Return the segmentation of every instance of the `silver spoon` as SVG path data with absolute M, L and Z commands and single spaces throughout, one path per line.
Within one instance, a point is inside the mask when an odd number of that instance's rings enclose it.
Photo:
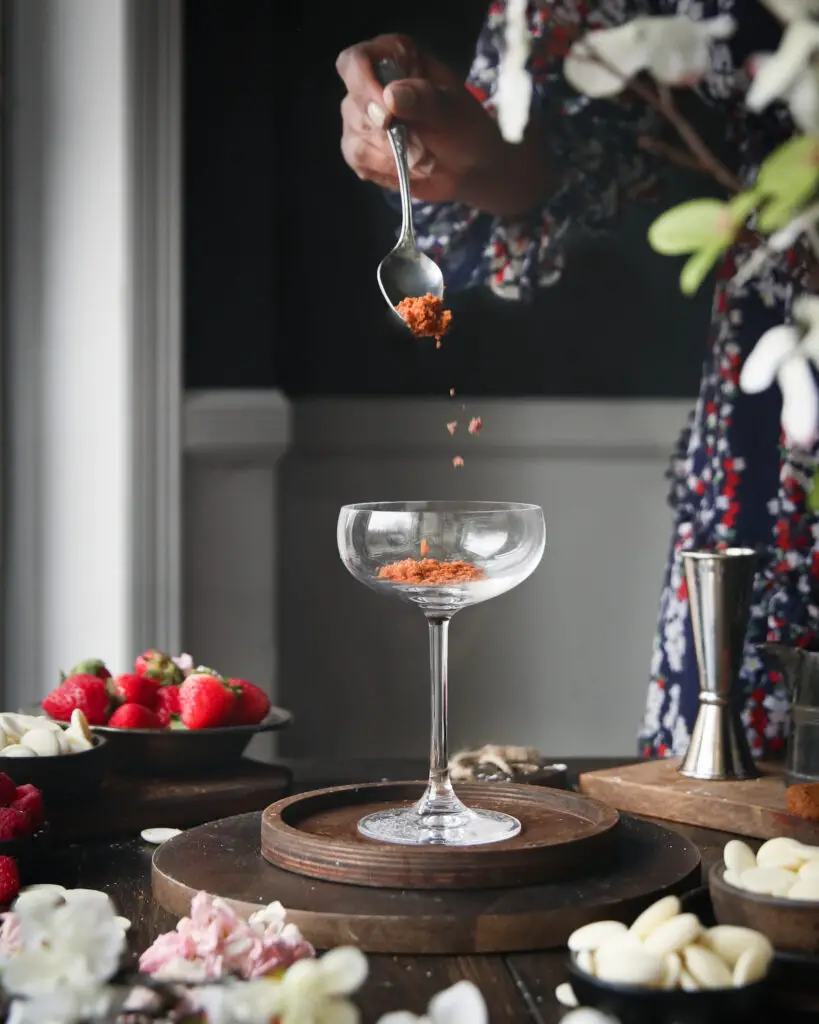
M 407 158 L 408 137 L 406 125 L 393 121 L 387 131 L 397 167 L 401 198 L 402 225 L 397 244 L 378 266 L 377 277 L 382 293 L 393 311 L 400 317 L 395 308 L 405 297 L 420 297 L 429 293 L 438 298 L 443 299 L 444 287 L 443 275 L 437 264 L 419 250 L 415 238 L 412 215 L 409 168 Z M 387 59 L 378 61 L 375 67 L 376 76 L 383 87 L 405 77 L 398 66 Z

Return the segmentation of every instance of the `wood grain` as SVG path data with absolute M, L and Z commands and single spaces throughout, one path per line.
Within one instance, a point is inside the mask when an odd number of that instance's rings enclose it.
M 679 760 L 657 760 L 584 773 L 579 778 L 580 791 L 622 811 L 668 821 L 679 822 L 760 839 L 788 836 L 810 844 L 819 844 L 819 824 L 809 822 L 788 813 L 785 807 L 785 784 L 782 766 L 759 764 L 761 775 L 758 779 L 722 782 L 703 781 L 686 778 L 677 771 Z
M 261 854 L 274 866 L 321 880 L 364 886 L 418 889 L 457 889 L 517 886 L 574 877 L 610 862 L 614 854 L 618 812 L 576 793 L 534 786 L 492 783 L 467 783 L 456 788 L 467 806 L 504 812 L 520 819 L 523 828 L 518 836 L 497 844 L 459 848 L 440 846 L 405 846 L 375 842 L 358 834 L 357 823 L 364 815 L 397 806 L 410 807 L 421 797 L 426 783 L 412 782 L 336 787 L 286 798 L 267 808 L 262 815 Z
M 569 880 L 503 889 L 415 891 L 352 886 L 303 877 L 268 864 L 259 854 L 260 814 L 247 814 L 197 827 L 165 843 L 154 855 L 152 875 L 155 898 L 164 908 L 180 916 L 187 913 L 193 895 L 202 890 L 225 899 L 245 916 L 274 899 L 288 908 L 288 916 L 318 949 L 351 942 L 368 952 L 450 954 L 489 953 L 551 948 L 563 944 L 575 928 L 603 917 L 629 921 L 654 900 L 667 893 L 685 891 L 700 882 L 700 856 L 694 843 L 653 823 L 624 818 L 616 831 L 617 845 L 614 858 L 602 865 L 599 873 Z

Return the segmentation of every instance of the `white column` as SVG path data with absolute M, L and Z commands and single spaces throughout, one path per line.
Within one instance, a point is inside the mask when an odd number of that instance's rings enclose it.
M 5 572 L 6 706 L 38 698 L 52 686 L 59 670 L 84 657 L 101 656 L 122 670 L 143 643 L 176 642 L 177 603 L 178 509 L 178 292 L 170 296 L 156 285 L 159 279 L 175 283 L 179 209 L 167 209 L 167 199 L 178 191 L 177 166 L 156 107 L 161 87 L 145 83 L 161 58 L 155 39 L 173 37 L 178 4 L 157 0 L 12 0 L 9 6 L 8 131 L 10 166 L 6 223 L 8 398 L 8 547 Z M 178 72 L 178 54 L 158 72 L 161 83 Z M 154 229 L 164 202 L 164 234 Z M 157 536 L 166 547 L 159 559 Z

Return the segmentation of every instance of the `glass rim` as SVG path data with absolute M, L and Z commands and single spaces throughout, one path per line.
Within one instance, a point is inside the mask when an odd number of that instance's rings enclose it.
M 459 500 L 418 500 L 414 501 L 394 501 L 366 502 L 346 504 L 341 507 L 340 512 L 403 512 L 409 514 L 416 512 L 459 512 L 471 514 L 491 514 L 501 512 L 543 512 L 542 506 L 534 504 L 518 502 Z

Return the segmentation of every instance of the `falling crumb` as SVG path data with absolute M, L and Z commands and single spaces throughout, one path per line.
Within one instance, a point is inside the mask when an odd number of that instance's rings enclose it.
M 468 431 L 471 435 L 475 436 L 479 433 L 483 426 L 481 417 L 477 416 L 478 417 L 472 417 L 468 426 Z
M 441 338 L 450 329 L 452 318 L 452 312 L 444 308 L 443 300 L 429 293 L 421 297 L 408 297 L 404 299 L 394 308 L 404 320 L 412 333 L 416 337 L 434 337 L 439 344 Z
M 454 388 L 450 388 L 449 391 L 449 395 L 451 398 L 455 396 L 455 390 Z
M 423 559 L 429 554 L 430 546 L 426 538 L 421 540 L 420 547 L 420 553 Z
M 457 428 L 457 421 L 451 421 L 446 424 L 446 427 L 450 435 L 454 435 Z
M 464 463 L 464 459 L 460 456 L 456 456 L 452 458 L 452 463 L 455 468 L 463 467 Z
M 436 339 L 436 346 L 435 344 L 436 349 L 440 349 L 442 345 L 442 343 L 440 337 Z

